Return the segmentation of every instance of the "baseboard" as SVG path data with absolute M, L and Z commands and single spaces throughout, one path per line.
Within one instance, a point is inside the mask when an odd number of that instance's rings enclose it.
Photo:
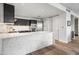
M 59 41 L 64 43 L 68 43 L 68 41 L 60 40 Z

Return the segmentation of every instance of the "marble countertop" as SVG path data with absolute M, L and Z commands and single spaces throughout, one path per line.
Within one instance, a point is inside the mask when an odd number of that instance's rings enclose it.
M 9 38 L 14 37 L 27 35 L 32 34 L 30 33 L 1 33 L 0 35 L 0 39 Z
M 35 34 L 36 35 L 46 33 L 53 33 L 51 32 L 40 31 L 38 32 L 32 32 L 20 33 L 0 33 L 0 39 L 9 38 L 22 36 L 27 35 L 34 35 Z

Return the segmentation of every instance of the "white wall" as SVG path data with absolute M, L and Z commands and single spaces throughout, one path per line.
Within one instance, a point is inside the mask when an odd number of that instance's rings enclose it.
M 45 18 L 44 20 L 43 18 L 44 24 L 44 31 L 47 31 L 51 32 L 52 30 L 52 26 L 51 28 L 52 22 L 51 23 L 52 19 L 53 18 Z
M 3 5 L 4 4 L 0 3 L 0 23 L 4 22 L 3 21 Z
M 71 13 L 66 13 L 66 41 L 69 42 L 71 41 L 71 26 L 67 26 L 67 21 L 71 21 Z

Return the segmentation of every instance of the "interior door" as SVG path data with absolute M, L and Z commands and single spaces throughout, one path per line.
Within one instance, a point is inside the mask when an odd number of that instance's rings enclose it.
M 53 36 L 55 40 L 59 40 L 59 22 L 58 24 L 57 20 L 53 20 Z

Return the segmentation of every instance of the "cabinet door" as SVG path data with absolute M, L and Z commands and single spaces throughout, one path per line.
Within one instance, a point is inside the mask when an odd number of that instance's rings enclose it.
M 13 23 L 14 21 L 14 6 L 13 5 L 5 4 L 4 5 L 4 22 L 7 23 Z

